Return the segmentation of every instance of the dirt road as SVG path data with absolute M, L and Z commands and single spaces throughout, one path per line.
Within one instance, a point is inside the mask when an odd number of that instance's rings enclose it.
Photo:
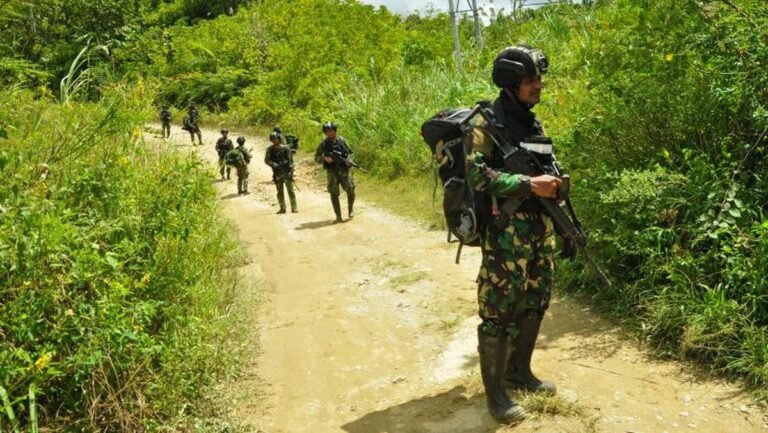
M 688 375 L 673 363 L 655 361 L 621 336 L 618 330 L 575 303 L 556 299 L 547 316 L 533 361 L 540 376 L 558 382 L 561 395 L 550 399 L 527 398 L 524 403 L 535 416 L 514 428 L 499 426 L 486 412 L 478 371 L 476 350 L 475 277 L 479 262 L 479 252 L 466 248 L 460 266 L 453 264 L 456 246 L 447 244 L 443 233 L 429 231 L 360 200 L 355 220 L 335 225 L 328 195 L 313 179 L 316 168 L 308 161 L 299 162 L 299 214 L 278 215 L 270 171 L 262 162 L 266 141 L 249 137 L 247 147 L 254 147 L 249 196 L 236 196 L 235 180 L 216 183 L 221 197 L 221 210 L 240 228 L 240 237 L 253 261 L 241 270 L 244 278 L 261 281 L 269 293 L 261 311 L 252 311 L 260 328 L 261 355 L 251 360 L 249 374 L 241 381 L 236 416 L 253 426 L 253 431 L 266 433 L 335 432 L 359 433 L 538 432 L 768 432 L 768 419 L 737 387 Z M 172 141 L 182 150 L 197 152 L 204 161 L 215 163 L 214 132 L 204 132 L 205 147 L 190 147 L 187 136 L 175 135 Z

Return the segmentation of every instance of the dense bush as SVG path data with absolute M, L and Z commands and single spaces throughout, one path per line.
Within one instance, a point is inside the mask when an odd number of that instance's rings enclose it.
M 204 414 L 204 389 L 229 370 L 233 353 L 224 349 L 229 331 L 224 312 L 229 296 L 222 290 L 226 269 L 233 261 L 235 245 L 217 214 L 215 196 L 202 166 L 193 158 L 146 146 L 140 138 L 143 107 L 138 101 L 147 98 L 138 90 L 109 90 L 99 105 L 76 104 L 64 105 L 32 99 L 28 93 L 6 90 L 0 100 L 0 124 L 5 134 L 0 143 L 0 227 L 0 385 L 8 394 L 0 420 L 12 413 L 23 423 L 30 421 L 30 404 L 39 410 L 39 424 L 48 427 L 65 426 L 69 429 L 139 431 L 159 423 L 173 423 L 187 405 Z M 36 390 L 34 402 L 28 402 L 29 389 Z
M 751 384 L 763 386 L 768 382 L 768 347 L 765 339 L 768 305 L 764 238 L 766 195 L 765 170 L 766 96 L 768 37 L 764 31 L 768 9 L 764 2 L 743 1 L 735 9 L 724 2 L 616 1 L 609 7 L 598 9 L 581 51 L 590 68 L 582 73 L 589 93 L 576 104 L 566 102 L 577 115 L 566 146 L 570 164 L 582 176 L 582 206 L 593 229 L 596 249 L 621 283 L 612 291 L 602 290 L 592 296 L 620 313 L 635 310 L 638 327 L 667 352 L 693 356 L 718 370 L 743 374 Z

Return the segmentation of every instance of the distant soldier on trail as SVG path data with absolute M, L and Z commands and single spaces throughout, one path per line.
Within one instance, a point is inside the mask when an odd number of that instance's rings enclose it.
M 228 152 L 234 149 L 234 146 L 231 139 L 228 136 L 229 130 L 225 128 L 221 130 L 222 136 L 218 139 L 215 148 L 219 158 L 219 166 L 220 170 L 221 180 L 225 180 L 225 170 L 226 172 L 226 180 L 230 179 L 231 167 L 227 165 L 225 159 Z
M 322 163 L 327 173 L 327 189 L 330 194 L 332 205 L 336 216 L 335 223 L 342 223 L 341 208 L 339 199 L 341 187 L 347 195 L 348 213 L 350 219 L 354 218 L 355 184 L 350 170 L 353 165 L 351 157 L 353 153 L 342 136 L 337 136 L 337 126 L 332 122 L 327 122 L 321 127 L 326 136 L 317 149 L 315 155 L 315 162 Z
M 248 165 L 251 160 L 251 154 L 244 146 L 246 139 L 242 135 L 237 138 L 238 147 L 228 152 L 225 157 L 227 165 L 236 167 L 238 194 L 248 194 Z
M 188 109 L 188 114 L 185 120 L 185 128 L 189 131 L 193 146 L 196 144 L 194 139 L 196 133 L 199 145 L 203 145 L 202 144 L 201 132 L 199 124 L 200 114 L 198 110 L 195 102 L 191 102 Z
M 163 138 L 169 138 L 170 136 L 171 124 L 172 116 L 168 106 L 164 105 L 160 113 L 160 118 L 162 125 L 162 134 Z
M 273 180 L 277 189 L 277 197 L 280 209 L 277 213 L 282 214 L 286 213 L 286 209 L 284 193 L 284 187 L 287 189 L 292 213 L 297 213 L 298 211 L 294 189 L 294 179 L 292 154 L 289 148 L 281 143 L 279 134 L 276 132 L 272 132 L 269 137 L 271 144 L 266 151 L 264 160 L 265 164 L 271 167 L 273 172 Z

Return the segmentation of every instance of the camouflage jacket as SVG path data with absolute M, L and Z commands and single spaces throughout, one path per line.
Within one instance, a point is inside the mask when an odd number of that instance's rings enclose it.
M 525 200 L 531 197 L 530 177 L 524 175 L 510 172 L 505 168 L 503 156 L 490 137 L 484 130 L 475 127 L 469 137 L 471 147 L 467 162 L 467 173 L 468 181 L 472 188 L 485 193 L 498 199 L 513 197 Z M 543 135 L 543 130 L 534 113 L 502 92 L 501 96 L 494 102 L 495 110 L 499 119 L 502 132 L 511 143 L 519 143 L 530 135 Z
M 315 161 L 319 163 L 323 163 L 324 168 L 327 170 L 335 168 L 338 169 L 348 169 L 347 166 L 340 162 L 339 158 L 344 159 L 349 159 L 353 153 L 351 149 L 347 144 L 343 137 L 337 136 L 334 140 L 324 139 L 317 148 L 315 155 Z M 328 163 L 323 160 L 325 156 L 333 157 L 335 161 L 332 163 Z
M 228 152 L 234 149 L 233 143 L 231 139 L 221 136 L 217 141 L 215 148 L 220 159 L 224 158 Z
M 264 159 L 264 163 L 272 168 L 276 172 L 283 173 L 290 172 L 293 168 L 293 164 L 290 149 L 284 145 L 280 144 L 278 145 L 272 145 L 267 148 Z
M 198 122 L 200 115 L 199 111 L 195 108 L 189 108 L 188 111 L 188 116 L 190 124 L 194 125 L 196 126 Z

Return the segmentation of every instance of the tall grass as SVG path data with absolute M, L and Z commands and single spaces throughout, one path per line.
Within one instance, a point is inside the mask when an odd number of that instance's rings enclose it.
M 237 247 L 226 224 L 217 216 L 215 195 L 202 165 L 192 157 L 149 147 L 142 142 L 141 129 L 147 96 L 140 85 L 107 89 L 100 104 L 59 104 L 18 91 L 6 91 L 0 99 L 0 110 L 7 137 L 0 141 L 0 225 L 0 384 L 9 396 L 0 420 L 49 430 L 138 431 L 176 425 L 189 412 L 202 416 L 212 407 L 205 397 L 216 381 L 231 372 L 237 351 L 228 349 L 233 329 L 227 308 L 232 293 L 223 287 L 228 280 L 226 269 L 236 262 Z M 27 405 L 31 397 L 37 404 Z

